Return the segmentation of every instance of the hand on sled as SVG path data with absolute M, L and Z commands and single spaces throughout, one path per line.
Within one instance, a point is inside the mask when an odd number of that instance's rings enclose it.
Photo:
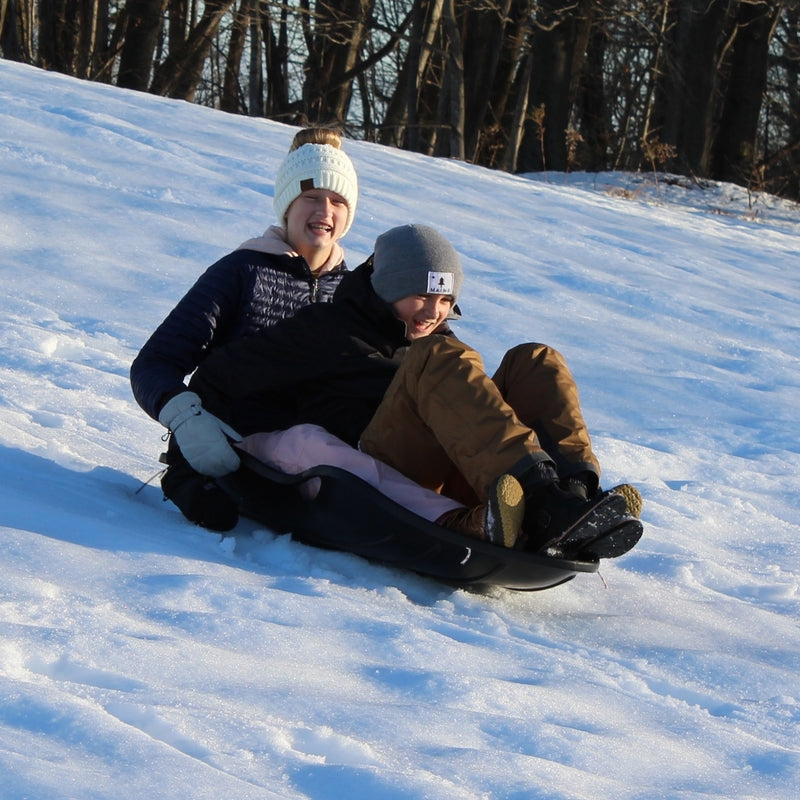
M 242 437 L 228 425 L 204 409 L 199 396 L 195 392 L 185 391 L 170 399 L 164 406 L 159 415 L 159 421 L 171 431 L 182 454 L 193 469 L 202 474 L 213 477 L 220 477 L 235 471 L 239 468 L 240 459 L 229 442 L 240 441 Z

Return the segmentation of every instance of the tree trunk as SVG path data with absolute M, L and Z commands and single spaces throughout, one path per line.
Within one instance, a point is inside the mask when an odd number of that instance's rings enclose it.
M 250 23 L 250 41 L 247 88 L 247 104 L 249 116 L 263 117 L 264 111 L 263 49 L 264 42 L 261 25 L 257 9 L 252 8 Z
M 192 101 L 202 74 L 203 68 L 215 34 L 223 17 L 235 0 L 206 0 L 201 18 L 191 31 L 184 45 L 175 52 L 170 51 L 167 57 L 156 70 L 150 90 L 154 94 Z
M 786 122 L 786 144 L 783 148 L 777 143 L 769 149 L 786 152 L 775 159 L 775 167 L 769 170 L 768 178 L 774 181 L 774 185 L 784 191 L 791 197 L 800 200 L 800 142 L 800 5 L 795 4 L 785 10 L 784 28 L 786 39 L 780 57 L 786 65 L 784 69 L 787 99 Z
M 0 0 L 0 49 L 4 58 L 10 60 L 27 63 L 30 59 L 30 54 L 23 53 L 22 38 L 20 34 L 19 13 L 17 6 L 17 0 Z
M 509 10 L 509 18 L 501 54 L 479 144 L 479 152 L 475 160 L 486 166 L 497 167 L 511 171 L 515 169 L 527 108 L 527 94 L 531 76 L 532 64 L 530 53 L 530 42 L 532 31 L 533 0 L 513 0 Z M 519 92 L 524 92 L 525 96 L 521 97 Z
M 575 84 L 574 75 L 581 68 L 583 55 L 575 46 L 582 33 L 581 19 L 585 17 L 585 8 L 592 0 L 581 0 L 578 5 L 565 6 L 565 0 L 542 0 L 536 22 L 532 46 L 533 66 L 528 106 L 532 109 L 544 106 L 544 130 L 542 135 L 537 125 L 530 120 L 526 126 L 519 157 L 518 170 L 523 171 L 534 171 L 545 169 L 565 171 L 567 167 L 566 131 L 569 125 Z
M 740 4 L 737 19 L 737 31 L 731 53 L 731 61 L 720 122 L 713 155 L 711 177 L 724 181 L 753 183 L 758 156 L 757 139 L 759 116 L 767 78 L 768 51 L 776 20 L 781 9 L 768 2 L 750 2 Z
M 440 156 L 464 160 L 465 84 L 463 50 L 461 36 L 455 17 L 455 0 L 445 0 L 443 11 L 444 32 L 448 42 L 447 56 L 444 73 L 441 100 L 438 111 L 436 128 L 448 132 L 447 136 L 438 136 L 435 153 Z
M 492 125 L 490 110 L 492 97 L 506 38 L 506 32 L 512 0 L 501 0 L 496 6 L 488 5 L 477 8 L 471 3 L 464 3 L 463 37 L 465 102 L 465 116 L 464 147 L 467 159 L 476 160 L 481 136 L 487 124 Z
M 89 68 L 89 79 L 97 81 L 99 80 L 110 83 L 112 79 L 112 71 L 105 66 L 115 59 L 115 52 L 112 48 L 112 33 L 110 22 L 109 0 L 99 0 L 95 25 L 94 48 L 90 55 Z
M 586 58 L 583 67 L 577 102 L 580 123 L 579 127 L 583 142 L 580 148 L 581 156 L 581 168 L 590 171 L 602 171 L 608 168 L 609 144 L 608 109 L 603 78 L 603 70 L 608 32 L 604 26 L 597 26 L 592 32 L 586 50 Z
M 77 15 L 77 36 L 75 62 L 75 76 L 84 79 L 90 78 L 92 74 L 93 54 L 97 51 L 98 45 L 97 38 L 100 15 L 100 0 L 78 0 Z
M 38 64 L 45 69 L 68 74 L 73 74 L 74 31 L 74 8 L 70 0 L 39 0 L 38 6 L 39 14 L 39 53 Z
M 188 33 L 194 22 L 194 18 L 190 16 L 189 0 L 165 0 L 168 11 L 168 17 L 166 41 L 167 52 L 176 52 L 185 44 Z
M 358 60 L 367 32 L 367 22 L 372 12 L 374 0 L 317 0 L 313 17 L 314 23 L 305 71 L 305 81 L 303 91 L 305 116 L 312 122 L 345 122 L 352 92 L 352 80 L 344 77 L 352 72 Z M 307 30 L 312 30 L 309 23 Z
M 279 33 L 276 38 L 273 30 L 268 8 L 263 6 L 262 32 L 266 50 L 266 100 L 264 108 L 265 116 L 275 119 L 284 119 L 288 121 L 290 116 L 289 89 L 287 70 L 288 48 L 288 34 L 287 30 L 288 10 L 286 4 L 282 5 L 279 19 L 277 23 Z
M 692 174 L 703 176 L 708 175 L 708 161 L 710 153 L 719 63 L 728 9 L 727 0 L 691 0 L 681 4 L 673 20 L 673 25 L 667 41 L 665 71 L 656 96 L 652 127 L 654 137 L 676 149 L 680 168 Z
M 120 56 L 117 85 L 124 88 L 147 91 L 153 66 L 153 58 L 157 42 L 162 26 L 166 0 L 129 0 L 123 9 L 127 19 L 126 33 Z
M 225 59 L 222 93 L 220 99 L 220 110 L 231 113 L 237 113 L 243 109 L 243 95 L 240 85 L 240 70 L 246 36 L 250 22 L 251 6 L 251 0 L 240 0 L 240 4 L 234 13 L 234 18 L 227 53 Z
M 378 140 L 384 144 L 408 149 L 413 152 L 421 152 L 421 138 L 418 108 L 420 93 L 441 19 L 444 0 L 415 0 L 409 15 L 409 43 L 407 55 L 401 66 L 395 88 L 387 107 Z
M 532 79 L 533 65 L 533 58 L 532 53 L 528 52 L 523 60 L 523 67 L 516 81 L 516 102 L 511 123 L 509 127 L 508 144 L 503 156 L 502 169 L 509 172 L 517 172 L 519 167 L 519 154 L 524 135 L 528 109 L 528 99 L 530 95 L 530 84 Z

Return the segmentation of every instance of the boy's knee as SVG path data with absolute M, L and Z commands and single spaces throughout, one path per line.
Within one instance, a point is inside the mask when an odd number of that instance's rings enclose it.
M 519 363 L 523 362 L 527 363 L 532 362 L 544 363 L 551 362 L 564 362 L 564 359 L 560 352 L 551 346 L 544 343 L 526 342 L 517 345 L 508 350 L 503 358 L 503 362 Z
M 449 363 L 454 364 L 466 362 L 478 365 L 482 368 L 483 364 L 480 354 L 468 345 L 452 336 L 435 334 L 415 341 L 410 347 L 401 368 L 418 374 L 429 368 L 435 368 Z

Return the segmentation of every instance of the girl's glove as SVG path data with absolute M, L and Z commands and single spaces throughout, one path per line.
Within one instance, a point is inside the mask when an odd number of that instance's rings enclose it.
M 204 410 L 199 395 L 190 391 L 185 391 L 170 399 L 163 407 L 158 418 L 172 433 L 181 452 L 191 467 L 199 473 L 213 477 L 220 477 L 236 470 L 240 464 L 240 459 L 230 444 L 229 439 L 240 442 L 242 437 L 229 426 L 210 413 Z

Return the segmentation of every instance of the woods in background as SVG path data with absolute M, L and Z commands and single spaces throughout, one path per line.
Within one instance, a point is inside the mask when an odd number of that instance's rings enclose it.
M 421 0 L 0 0 L 0 56 L 70 75 L 293 124 L 339 124 L 349 136 L 427 154 L 458 159 L 512 172 L 658 169 L 697 178 L 717 179 L 800 200 L 800 0 Z

